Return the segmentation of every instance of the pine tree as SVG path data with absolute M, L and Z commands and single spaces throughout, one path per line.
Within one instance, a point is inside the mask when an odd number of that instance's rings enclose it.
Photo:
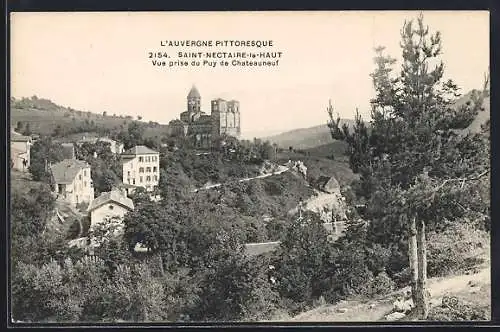
M 485 93 L 479 93 L 473 98 L 472 104 L 456 109 L 452 104 L 458 95 L 458 87 L 450 80 L 443 82 L 444 64 L 438 60 L 441 50 L 441 33 L 430 34 L 421 14 L 416 21 L 405 22 L 401 31 L 402 67 L 400 74 L 393 78 L 391 66 L 395 60 L 383 54 L 383 48 L 376 48 L 376 69 L 372 75 L 376 96 L 372 101 L 372 120 L 368 137 L 357 134 L 363 127 L 357 123 L 352 134 L 348 128 L 339 128 L 339 121 L 333 121 L 331 106 L 329 110 L 332 138 L 345 140 L 349 146 L 348 152 L 353 169 L 361 174 L 361 181 L 368 198 L 367 219 L 371 220 L 371 238 L 380 241 L 397 241 L 396 237 L 403 235 L 407 238 L 412 291 L 418 319 L 426 319 L 428 312 L 428 301 L 426 290 L 427 269 L 425 228 L 435 228 L 443 217 L 453 221 L 465 213 L 476 215 L 485 208 L 483 202 L 472 202 L 462 212 L 451 209 L 467 190 L 475 190 L 464 186 L 484 177 L 488 171 L 489 148 L 486 136 L 479 134 L 465 134 L 462 130 L 470 124 L 481 107 Z M 406 229 L 405 234 L 400 234 L 399 229 Z

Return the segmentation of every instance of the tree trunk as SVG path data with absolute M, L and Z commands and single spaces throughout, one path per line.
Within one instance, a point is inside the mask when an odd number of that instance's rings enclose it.
M 427 292 L 426 288 L 427 284 L 427 269 L 426 248 L 425 225 L 424 221 L 419 221 L 417 229 L 417 239 L 418 271 L 417 289 L 416 306 L 417 313 L 419 319 L 423 320 L 427 319 L 429 308 Z
M 410 222 L 409 237 L 408 241 L 409 247 L 409 253 L 408 251 L 409 259 L 409 264 L 411 276 L 410 284 L 411 286 L 411 291 L 413 303 L 417 304 L 417 282 L 419 269 L 418 266 L 417 239 L 416 217 L 412 216 Z

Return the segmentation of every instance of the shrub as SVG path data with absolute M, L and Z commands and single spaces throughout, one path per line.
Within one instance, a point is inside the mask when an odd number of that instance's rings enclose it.
M 488 251 L 488 247 L 489 237 L 487 232 L 475 229 L 466 222 L 462 223 L 456 222 L 447 229 L 440 233 L 433 232 L 428 235 L 428 271 L 429 277 L 442 276 L 463 271 L 469 269 L 475 265 L 482 262 L 482 254 Z
M 389 277 L 385 271 L 382 271 L 374 278 L 370 285 L 369 292 L 368 296 L 369 295 L 373 296 L 376 295 L 383 295 L 388 293 L 394 290 L 396 286 L 395 282 Z
M 474 305 L 465 303 L 459 300 L 452 305 L 442 305 L 431 309 L 428 316 L 427 320 L 432 321 L 460 321 L 467 320 L 465 321 L 482 320 L 491 320 L 490 307 L 485 305 Z
M 83 203 L 78 203 L 76 206 L 77 209 L 83 212 L 86 212 L 89 205 L 89 203 L 85 202 L 81 202 Z

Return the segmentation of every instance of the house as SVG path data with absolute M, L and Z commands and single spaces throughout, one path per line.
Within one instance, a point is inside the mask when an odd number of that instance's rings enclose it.
M 62 161 L 55 164 L 50 167 L 54 184 L 54 191 L 59 195 L 57 196 L 65 199 L 70 203 L 75 206 L 82 203 L 90 203 L 94 198 L 94 190 L 91 175 L 91 167 L 87 162 L 74 159 L 65 159 Z
M 335 193 L 340 194 L 340 185 L 336 178 L 332 176 L 331 177 L 327 176 L 320 176 L 317 181 L 316 184 L 319 190 L 321 190 L 328 193 Z
M 158 185 L 160 176 L 159 165 L 159 152 L 153 150 L 143 145 L 139 145 L 127 150 L 122 153 L 122 168 L 123 172 L 122 177 L 124 184 L 144 188 L 148 191 L 152 191 Z M 133 191 L 133 188 L 128 188 L 128 195 Z
M 111 218 L 117 218 L 121 221 L 127 212 L 134 210 L 134 205 L 132 200 L 125 195 L 127 194 L 120 190 L 116 189 L 109 192 L 105 192 L 91 202 L 88 208 L 88 211 L 90 215 L 91 227 L 95 226 L 97 224 L 102 223 Z
M 11 167 L 20 171 L 27 171 L 30 164 L 30 151 L 32 143 L 31 137 L 22 135 L 12 130 L 11 133 L 10 149 L 11 155 Z

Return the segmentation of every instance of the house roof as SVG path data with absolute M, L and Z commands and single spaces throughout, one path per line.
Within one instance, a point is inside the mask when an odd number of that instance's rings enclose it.
M 98 139 L 98 137 L 91 135 L 85 135 L 80 139 L 77 141 L 80 143 L 88 142 L 92 143 L 95 143 Z
M 338 182 L 335 177 L 329 176 L 320 176 L 317 181 L 318 181 L 318 185 L 321 187 L 323 187 L 327 185 L 332 185 L 336 187 L 340 187 L 339 183 Z
M 85 168 L 90 168 L 90 166 L 87 162 L 79 160 L 73 159 L 64 159 L 64 160 L 51 166 L 51 170 L 56 183 L 69 183 L 73 182 L 75 178 L 79 171 Z
M 16 132 L 12 131 L 11 134 L 11 142 L 27 142 L 31 140 L 31 137 L 22 135 Z
M 121 144 L 120 142 L 115 140 L 108 137 L 101 137 L 97 139 L 99 140 L 97 141 L 107 142 L 113 144 L 113 143 L 117 144 Z
M 249 243 L 245 244 L 245 249 L 247 257 L 248 256 L 255 256 L 268 253 L 277 250 L 281 242 L 277 241 L 276 242 L 256 243 Z
M 103 205 L 113 202 L 120 205 L 124 206 L 130 210 L 134 210 L 134 205 L 132 200 L 124 195 L 120 190 L 113 190 L 110 192 L 105 192 L 91 202 L 88 209 L 89 212 L 94 210 Z
M 159 154 L 159 152 L 153 150 L 143 145 L 140 145 L 136 146 L 123 152 L 123 155 L 131 155 L 150 154 Z

